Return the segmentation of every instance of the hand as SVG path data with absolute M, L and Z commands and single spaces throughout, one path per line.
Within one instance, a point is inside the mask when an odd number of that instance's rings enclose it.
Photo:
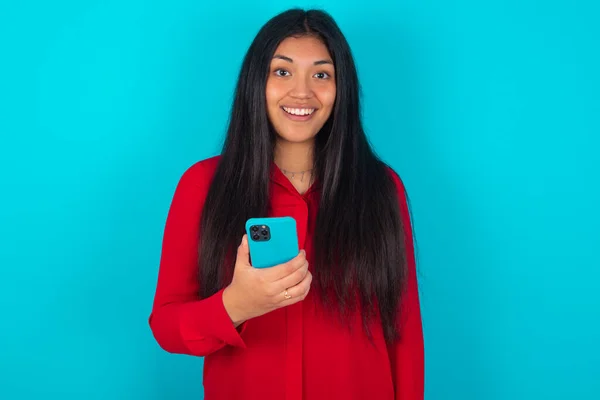
M 237 255 L 232 282 L 225 290 L 223 294 L 223 300 L 225 308 L 236 327 L 248 319 L 254 318 L 280 308 L 294 304 L 305 299 L 309 291 L 312 280 L 312 275 L 309 271 L 305 251 L 301 250 L 297 256 L 288 262 L 268 268 L 255 268 L 251 266 L 249 259 L 249 251 L 247 235 L 244 235 L 241 243 L 237 250 Z

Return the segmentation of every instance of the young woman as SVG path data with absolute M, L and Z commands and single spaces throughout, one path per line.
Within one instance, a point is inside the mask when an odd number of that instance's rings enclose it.
M 271 19 L 258 33 L 243 61 L 225 144 L 221 155 L 197 162 L 182 175 L 174 195 L 166 223 L 155 301 L 149 322 L 158 344 L 168 352 L 205 357 L 203 380 L 206 399 L 316 399 L 423 399 L 424 370 L 423 341 L 411 227 L 404 187 L 398 175 L 374 155 L 363 130 L 359 114 L 359 83 L 349 44 L 332 18 L 322 11 L 289 10 Z M 253 268 L 249 261 L 248 239 L 244 234 L 245 221 L 250 217 L 291 216 L 296 220 L 301 253 L 289 262 L 266 269 Z

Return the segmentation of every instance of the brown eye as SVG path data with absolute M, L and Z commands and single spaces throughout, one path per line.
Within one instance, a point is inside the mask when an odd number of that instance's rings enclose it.
M 289 72 L 283 69 L 276 69 L 275 72 L 276 75 L 279 76 L 283 77 L 287 76 L 288 73 L 289 75 Z
M 316 74 L 315 73 L 315 77 L 317 77 L 319 79 L 326 79 L 330 77 L 326 72 L 320 72 Z

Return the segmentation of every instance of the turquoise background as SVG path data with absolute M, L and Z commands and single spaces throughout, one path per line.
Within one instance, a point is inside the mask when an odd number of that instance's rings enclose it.
M 599 176 L 600 8 L 595 1 L 417 1 L 227 2 L 114 0 L 108 1 L 3 2 L 0 8 L 0 267 L 0 399 L 200 399 L 202 359 L 165 353 L 153 340 L 147 321 L 154 292 L 164 221 L 176 183 L 188 165 L 218 152 L 241 59 L 258 28 L 272 15 L 293 5 L 325 7 L 337 19 L 355 53 L 364 95 L 364 122 L 376 151 L 402 175 L 412 199 L 420 259 L 420 280 L 426 347 L 426 398 L 431 400 L 600 399 L 600 248 Z

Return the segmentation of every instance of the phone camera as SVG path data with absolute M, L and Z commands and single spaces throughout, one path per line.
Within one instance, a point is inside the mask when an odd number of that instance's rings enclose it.
M 253 241 L 269 241 L 271 238 L 270 232 L 270 228 L 266 225 L 254 225 L 250 227 L 251 235 L 251 237 Z

